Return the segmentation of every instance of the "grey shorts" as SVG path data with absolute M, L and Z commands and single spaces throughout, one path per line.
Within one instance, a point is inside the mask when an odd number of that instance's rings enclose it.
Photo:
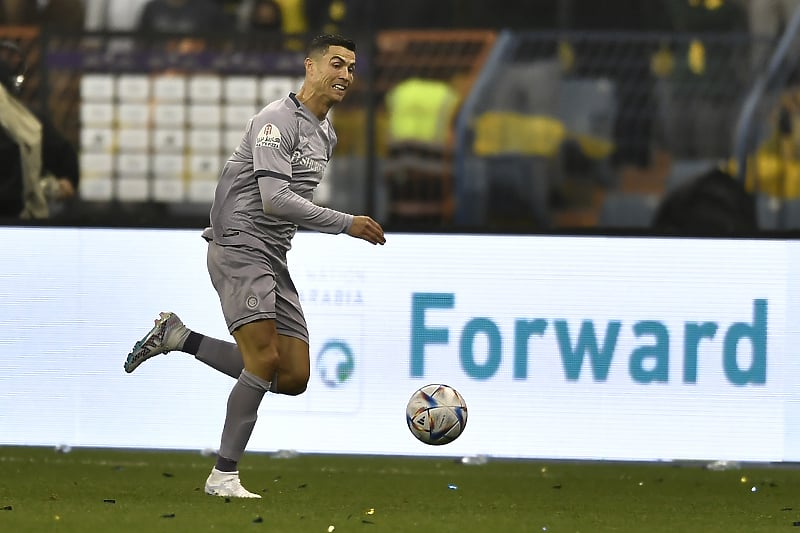
M 208 270 L 213 285 L 219 296 L 224 317 L 230 333 L 243 325 L 260 319 L 275 319 L 277 333 L 308 341 L 308 329 L 303 313 L 298 292 L 289 274 L 285 259 L 272 257 L 265 251 L 245 245 L 220 245 L 212 241 L 208 243 L 207 262 Z

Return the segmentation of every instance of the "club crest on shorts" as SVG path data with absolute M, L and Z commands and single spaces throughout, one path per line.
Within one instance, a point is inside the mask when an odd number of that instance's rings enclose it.
M 246 299 L 246 305 L 249 309 L 253 310 L 257 308 L 259 303 L 259 301 L 257 297 L 252 295 Z
M 281 133 L 278 127 L 272 123 L 268 123 L 263 126 L 259 132 L 256 140 L 255 147 L 265 147 L 276 148 L 280 147 L 281 139 Z

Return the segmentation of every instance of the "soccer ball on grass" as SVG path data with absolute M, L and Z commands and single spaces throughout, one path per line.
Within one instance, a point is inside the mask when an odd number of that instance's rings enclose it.
M 443 445 L 451 442 L 460 436 L 464 429 L 467 421 L 467 407 L 462 396 L 453 388 L 444 384 L 429 384 L 419 389 L 412 394 L 408 402 L 406 410 L 406 418 L 409 429 L 414 436 L 423 443 L 431 445 Z

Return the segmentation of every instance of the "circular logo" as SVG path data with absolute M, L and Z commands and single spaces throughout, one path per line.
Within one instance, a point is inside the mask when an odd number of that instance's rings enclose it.
M 328 340 L 321 349 L 317 358 L 317 365 L 319 369 L 320 378 L 325 385 L 332 388 L 341 388 L 352 376 L 355 369 L 355 359 L 351 349 L 347 343 L 341 340 Z
M 256 309 L 259 303 L 259 301 L 257 297 L 252 295 L 247 298 L 246 303 L 247 307 L 250 309 Z

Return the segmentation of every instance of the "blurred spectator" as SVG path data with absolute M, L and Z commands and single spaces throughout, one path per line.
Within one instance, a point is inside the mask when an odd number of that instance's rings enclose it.
M 755 196 L 746 190 L 744 184 L 733 175 L 721 168 L 713 168 L 707 171 L 670 191 L 663 199 L 653 217 L 652 226 L 657 232 L 684 236 L 695 235 L 751 235 L 759 230 Z
M 351 15 L 351 5 L 357 2 L 343 0 L 305 0 L 305 13 L 310 31 L 315 34 L 348 32 L 347 24 L 348 19 Z
M 85 12 L 83 0 L 40 0 L 36 2 L 38 9 L 39 24 L 63 31 L 80 31 L 84 28 Z
M 84 12 L 83 0 L 0 0 L 0 25 L 48 25 L 60 30 L 75 31 L 83 28 Z
M 145 33 L 200 35 L 227 30 L 226 19 L 220 7 L 212 0 L 149 0 L 144 7 L 137 25 L 137 31 Z
M 529 0 L 523 3 L 516 0 L 494 0 L 490 2 L 477 2 L 473 0 L 408 0 L 399 3 L 379 2 L 372 0 L 305 0 L 305 10 L 309 29 L 313 32 L 335 31 L 349 34 L 374 28 L 379 29 L 451 29 L 456 28 L 519 29 L 523 30 L 540 29 L 552 29 L 556 26 L 559 0 Z
M 0 130 L 0 217 L 9 218 L 42 219 L 50 216 L 49 202 L 68 200 L 74 196 L 78 187 L 79 173 L 78 157 L 75 149 L 57 129 L 45 114 L 34 112 L 18 98 L 19 90 L 24 79 L 25 58 L 17 46 L 9 42 L 1 42 L 0 47 L 0 114 L 2 126 Z
M 785 29 L 794 12 L 800 7 L 800 0 L 746 0 L 748 24 L 750 32 L 754 39 L 752 50 L 752 64 L 755 70 L 763 68 L 767 63 L 773 46 Z
M 115 0 L 84 0 L 85 6 L 84 29 L 89 32 L 107 33 L 130 32 L 136 29 L 144 6 L 151 0 L 129 0 L 122 2 Z M 85 44 L 94 48 L 103 48 L 110 53 L 125 52 L 134 48 L 134 40 L 130 38 L 117 38 L 112 39 L 94 38 L 85 40 Z
M 205 49 L 212 34 L 224 34 L 231 29 L 229 22 L 221 8 L 214 0 L 151 0 L 144 7 L 137 28 L 138 32 L 151 35 L 156 34 L 168 36 L 183 36 L 179 38 L 168 37 L 165 41 L 157 41 L 159 46 L 163 46 L 163 50 L 181 56 L 196 54 Z
M 29 0 L 0 0 L 0 24 L 5 25 L 35 25 L 38 21 L 38 8 L 37 3 Z
M 281 28 L 286 35 L 299 35 L 304 34 L 309 30 L 305 10 L 305 4 L 304 0 L 273 0 L 279 6 L 281 17 Z M 249 24 L 249 20 L 254 12 L 255 5 L 259 3 L 259 0 L 242 0 L 238 11 L 239 27 L 247 27 Z
M 764 119 L 760 134 L 764 135 L 750 151 L 744 175 L 747 190 L 769 198 L 769 210 L 775 212 L 781 204 L 777 199 L 800 199 L 800 84 L 794 83 L 783 88 L 775 106 Z M 731 173 L 739 173 L 738 161 L 730 160 Z
M 460 97 L 453 84 L 438 80 L 418 78 L 409 78 L 394 86 L 386 95 L 386 103 L 389 121 L 389 134 L 390 142 L 395 143 L 409 142 L 433 146 L 441 149 L 448 146 L 452 140 L 452 125 Z
M 229 21 L 234 21 L 236 17 L 236 13 L 241 3 L 241 0 L 214 0 Z
M 745 84 L 749 82 L 747 65 L 736 52 L 736 42 L 729 38 L 736 35 L 744 36 L 747 32 L 746 12 L 740 3 L 734 0 L 717 0 L 702 2 L 688 2 L 684 0 L 670 0 L 669 7 L 674 29 L 679 33 L 674 50 L 674 69 L 665 85 L 663 112 L 668 148 L 677 158 L 724 158 L 730 156 L 736 121 Z M 740 50 L 746 54 L 745 43 L 740 41 Z
M 453 14 L 450 9 L 451 0 L 406 0 L 405 2 L 399 3 L 386 2 L 376 9 L 375 16 L 376 26 L 380 29 L 411 29 L 434 28 L 445 28 L 452 27 L 451 18 Z
M 451 10 L 455 27 L 467 26 L 481 28 L 527 30 L 545 29 L 551 30 L 559 26 L 559 14 L 561 10 L 568 11 L 570 0 L 529 0 L 523 3 L 516 0 L 493 0 L 489 2 L 476 2 L 469 0 L 450 0 L 444 10 Z
M 275 0 L 280 4 L 282 15 L 282 28 L 284 32 L 289 35 L 301 35 L 308 32 L 308 22 L 305 15 L 305 11 L 304 0 Z M 245 3 L 249 0 L 244 0 Z
M 249 13 L 239 18 L 239 29 L 244 32 L 254 35 L 273 35 L 282 31 L 282 13 L 281 8 L 276 0 L 255 0 L 249 3 Z
M 151 0 L 127 0 L 123 2 L 116 0 L 84 0 L 85 6 L 85 30 L 90 31 L 127 32 L 133 30 L 137 27 L 143 8 Z
M 386 94 L 386 106 L 388 114 L 388 152 L 383 170 L 383 176 L 388 185 L 389 212 L 393 222 L 450 221 L 453 214 L 454 204 L 451 187 L 452 176 L 453 121 L 461 98 L 454 84 L 434 79 L 412 77 L 398 83 Z M 408 205 L 414 205 L 414 214 L 408 211 Z
M 657 111 L 654 95 L 654 80 L 650 72 L 650 60 L 655 48 L 637 41 L 621 38 L 610 52 L 611 60 L 598 60 L 598 48 L 595 40 L 581 41 L 575 44 L 576 67 L 578 74 L 597 78 L 606 77 L 613 81 L 617 98 L 618 110 L 614 126 L 614 139 L 615 149 L 612 159 L 616 167 L 628 166 L 647 167 L 651 164 L 652 143 Z M 659 31 L 667 29 L 669 18 L 665 9 L 664 0 L 606 0 L 601 10 L 597 10 L 595 0 L 572 0 L 569 18 L 566 22 L 571 29 L 606 32 L 616 30 L 627 32 Z
M 317 33 L 334 32 L 350 34 L 378 29 L 411 29 L 490 28 L 495 29 L 511 27 L 521 29 L 544 28 L 551 29 L 555 26 L 559 0 L 532 0 L 521 3 L 515 0 L 496 0 L 490 3 L 467 0 L 406 0 L 400 3 L 380 2 L 373 0 L 276 0 L 282 7 L 284 18 L 283 31 L 288 34 L 308 32 Z M 245 16 L 254 0 L 243 0 L 239 10 L 240 19 Z
M 285 45 L 288 49 L 297 50 L 303 50 L 305 45 L 305 40 L 304 36 L 309 30 L 308 22 L 306 18 L 305 5 L 305 0 L 275 0 L 275 2 L 280 7 L 281 19 L 281 30 L 286 36 Z M 250 25 L 249 19 L 258 0 L 242 0 L 238 12 L 238 24 L 240 28 L 247 27 Z

